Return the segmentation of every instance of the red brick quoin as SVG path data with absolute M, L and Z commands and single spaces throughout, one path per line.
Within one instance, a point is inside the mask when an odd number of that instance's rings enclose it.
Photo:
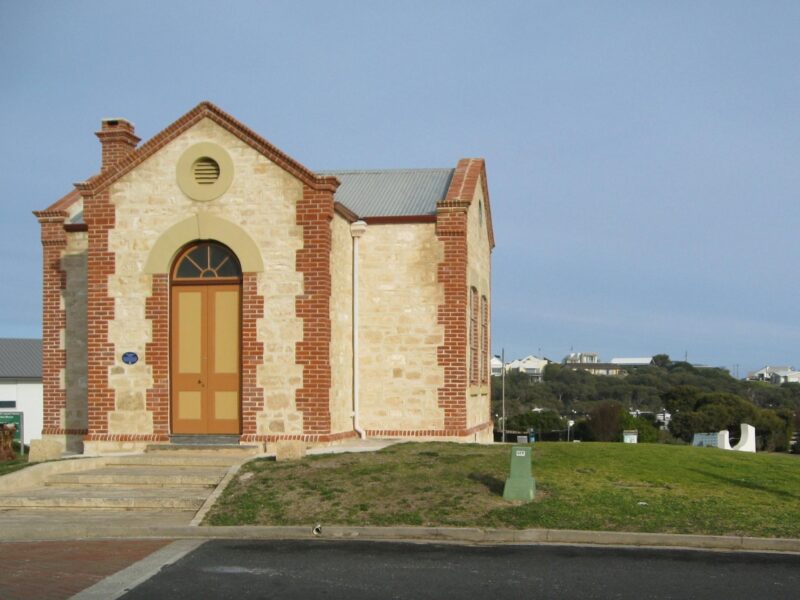
M 145 317 L 151 322 L 152 340 L 145 347 L 145 360 L 152 370 L 153 386 L 147 390 L 146 401 L 146 409 L 152 412 L 153 417 L 153 431 L 166 439 L 169 433 L 169 278 L 167 274 L 160 273 L 152 275 L 152 284 L 151 295 L 146 301 L 145 308 Z
M 455 171 L 446 198 L 437 204 L 436 234 L 444 249 L 444 257 L 437 270 L 437 277 L 444 290 L 444 303 L 439 306 L 437 320 L 444 328 L 444 344 L 438 347 L 438 364 L 444 368 L 444 385 L 438 389 L 439 406 L 444 409 L 444 430 L 462 432 L 467 429 L 467 395 L 469 376 L 469 364 L 468 353 L 469 293 L 467 285 L 468 248 L 467 243 L 467 213 L 484 169 L 484 161 L 480 159 L 461 159 Z
M 108 323 L 116 317 L 114 299 L 108 295 L 109 278 L 115 271 L 115 254 L 108 249 L 108 236 L 115 224 L 115 210 L 109 199 L 108 189 L 96 194 L 88 182 L 76 185 L 83 196 L 84 220 L 88 227 L 87 290 L 87 348 L 88 430 L 87 441 L 108 439 L 108 412 L 115 410 L 115 394 L 109 385 L 109 370 L 115 364 L 114 347 L 108 340 Z
M 303 321 L 303 339 L 296 345 L 296 363 L 303 366 L 303 386 L 296 391 L 296 408 L 303 413 L 303 431 L 307 434 L 331 434 L 330 399 L 331 377 L 330 353 L 331 333 L 330 308 L 331 282 L 330 259 L 332 241 L 331 224 L 334 212 L 333 194 L 336 185 L 331 185 L 316 189 L 304 184 L 302 200 L 296 205 L 297 224 L 303 227 L 304 245 L 296 254 L 296 270 L 303 273 L 303 294 L 296 298 L 296 313 Z
M 67 212 L 59 210 L 34 211 L 41 226 L 41 240 L 43 249 L 43 330 L 42 351 L 43 411 L 43 433 L 53 435 L 68 433 L 61 425 L 61 412 L 66 406 L 66 392 L 61 386 L 61 373 L 66 367 L 66 352 L 61 346 L 61 335 L 66 326 L 66 312 L 61 306 L 61 301 L 66 285 L 66 274 L 62 267 L 62 254 L 66 246 L 66 234 L 63 225 Z

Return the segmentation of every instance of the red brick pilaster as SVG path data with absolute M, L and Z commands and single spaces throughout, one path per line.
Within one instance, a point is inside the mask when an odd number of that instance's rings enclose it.
M 108 341 L 108 323 L 115 318 L 115 303 L 108 293 L 109 278 L 115 271 L 115 254 L 108 249 L 108 236 L 115 223 L 115 210 L 110 202 L 108 189 L 95 195 L 87 184 L 79 184 L 84 200 L 84 220 L 88 227 L 87 302 L 88 422 L 88 432 L 86 440 L 107 439 L 108 429 L 107 414 L 115 409 L 115 392 L 109 385 L 109 369 L 115 363 L 114 346 Z
M 467 224 L 468 210 L 484 167 L 484 161 L 480 159 L 461 159 L 458 164 L 453 175 L 446 198 L 437 204 L 436 225 L 436 234 L 444 249 L 443 261 L 438 265 L 437 279 L 444 289 L 444 303 L 439 306 L 437 322 L 444 326 L 444 344 L 438 347 L 438 365 L 444 368 L 444 385 L 438 389 L 439 406 L 444 409 L 444 429 L 449 430 L 466 430 L 467 418 L 467 388 L 470 375 L 469 340 L 469 293 L 467 282 L 468 251 L 467 242 Z
M 153 413 L 153 433 L 165 436 L 169 435 L 169 279 L 167 274 L 153 274 L 152 279 L 152 287 L 151 296 L 146 299 L 145 310 L 145 316 L 151 323 L 151 342 L 146 344 L 144 361 L 152 368 L 153 386 L 147 390 L 146 401 L 147 410 Z
M 444 409 L 444 429 L 449 430 L 466 430 L 467 417 L 466 400 L 468 377 L 468 315 L 466 214 L 467 204 L 440 202 L 437 212 L 436 234 L 444 249 L 443 261 L 438 265 L 437 277 L 444 290 L 444 303 L 438 307 L 437 322 L 444 326 L 444 344 L 437 349 L 438 363 L 444 370 L 444 385 L 438 389 L 439 406 Z
M 66 433 L 61 424 L 61 415 L 66 406 L 66 393 L 61 384 L 61 375 L 66 367 L 66 353 L 61 343 L 63 332 L 66 326 L 66 313 L 62 305 L 62 297 L 66 287 L 66 274 L 62 267 L 62 254 L 66 246 L 66 233 L 64 229 L 65 211 L 54 210 L 34 212 L 41 226 L 41 240 L 43 249 L 42 364 L 43 398 L 43 434 L 62 434 Z
M 331 372 L 330 359 L 331 328 L 330 313 L 331 278 L 330 266 L 331 240 L 331 222 L 334 210 L 333 189 L 316 189 L 304 184 L 302 199 L 297 204 L 297 224 L 303 227 L 304 245 L 296 254 L 296 269 L 303 274 L 304 292 L 296 298 L 296 313 L 303 321 L 303 340 L 296 345 L 296 363 L 303 366 L 303 384 L 296 392 L 296 408 L 303 413 L 303 430 L 305 434 L 329 434 L 331 428 L 330 405 Z
M 247 272 L 243 274 L 242 291 L 242 417 L 242 434 L 249 436 L 256 436 L 256 415 L 263 410 L 264 393 L 262 388 L 256 384 L 257 367 L 263 363 L 264 353 L 263 343 L 257 340 L 257 320 L 264 317 L 264 297 L 258 293 L 257 282 L 257 273 Z

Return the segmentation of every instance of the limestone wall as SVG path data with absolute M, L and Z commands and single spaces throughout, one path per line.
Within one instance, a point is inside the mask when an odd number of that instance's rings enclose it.
M 471 203 L 467 218 L 467 234 L 468 262 L 467 283 L 468 289 L 474 287 L 478 290 L 478 299 L 485 297 L 491 313 L 491 256 L 486 219 L 487 217 L 482 185 L 479 181 L 476 187 L 475 196 Z M 485 379 L 485 383 L 470 386 L 468 390 L 467 415 L 467 427 L 472 427 L 487 422 L 490 418 L 490 395 L 489 374 L 479 379 Z M 490 370 L 491 347 L 489 347 L 485 368 Z M 491 338 L 491 317 L 488 321 L 489 340 Z M 478 335 L 480 340 L 480 313 L 478 317 L 479 330 Z M 465 315 L 468 320 L 470 315 Z
M 437 324 L 437 310 L 444 297 L 443 289 L 437 282 L 437 266 L 443 259 L 443 250 L 435 234 L 435 223 L 413 224 L 370 225 L 360 242 L 360 268 L 359 275 L 360 327 L 359 344 L 361 424 L 366 429 L 442 429 L 444 425 L 444 412 L 438 405 L 438 389 L 444 382 L 443 369 L 437 365 L 437 347 L 443 344 L 444 328 Z
M 67 235 L 67 244 L 62 257 L 62 267 L 66 274 L 66 286 L 63 299 L 66 312 L 66 324 L 64 344 L 66 355 L 66 369 L 63 377 L 66 397 L 66 406 L 61 416 L 61 427 L 67 429 L 86 429 L 87 425 L 87 246 L 88 240 L 86 232 L 72 232 Z M 67 450 L 80 451 L 79 440 L 67 441 Z
M 331 312 L 331 402 L 330 406 L 331 416 L 331 432 L 335 433 L 353 430 L 352 405 L 352 350 L 352 240 L 348 222 L 337 214 L 332 221 L 331 284 L 332 291 L 330 308 Z
M 116 411 L 109 414 L 109 433 L 147 434 L 152 432 L 152 416 L 145 407 L 146 390 L 152 386 L 152 369 L 145 352 L 145 344 L 151 340 L 151 324 L 145 317 L 145 302 L 151 291 L 151 275 L 144 274 L 144 265 L 154 244 L 167 229 L 190 216 L 205 213 L 230 221 L 243 229 L 261 250 L 265 270 L 258 274 L 258 290 L 264 297 L 264 318 L 258 321 L 257 337 L 264 345 L 264 364 L 257 369 L 257 384 L 264 389 L 264 409 L 257 417 L 257 434 L 302 432 L 302 416 L 295 408 L 295 390 L 302 385 L 302 369 L 295 365 L 295 346 L 302 337 L 302 321 L 295 316 L 295 298 L 303 289 L 302 275 L 296 272 L 295 252 L 303 246 L 302 230 L 296 224 L 295 206 L 302 193 L 301 183 L 255 150 L 208 119 L 204 119 L 115 183 L 109 192 L 116 211 L 116 226 L 109 236 L 109 249 L 117 255 L 115 273 L 109 278 L 109 294 L 115 298 L 115 319 L 109 323 L 109 339 L 114 344 L 116 357 L 127 351 L 139 353 L 140 361 L 131 367 L 119 363 L 111 368 L 110 385 L 116 393 Z M 228 151 L 234 166 L 233 183 L 224 195 L 210 202 L 196 202 L 185 196 L 177 185 L 176 166 L 181 155 L 189 147 L 198 142 L 213 142 Z

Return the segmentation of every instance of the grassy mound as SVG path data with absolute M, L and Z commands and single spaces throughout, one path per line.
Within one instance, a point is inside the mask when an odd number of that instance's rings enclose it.
M 715 449 L 663 445 L 539 443 L 534 446 L 533 473 L 537 483 L 537 499 L 529 504 L 509 503 L 501 498 L 509 467 L 511 446 L 495 445 L 489 446 L 440 443 L 404 443 L 373 453 L 317 456 L 286 464 L 262 459 L 247 464 L 233 480 L 205 521 L 212 525 L 307 525 L 317 522 L 330 525 L 419 525 L 542 528 L 739 535 L 774 537 L 800 537 L 800 458 L 788 455 L 731 453 Z

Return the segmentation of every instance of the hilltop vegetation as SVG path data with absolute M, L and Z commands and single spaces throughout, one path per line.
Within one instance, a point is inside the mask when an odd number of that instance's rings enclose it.
M 789 383 L 778 386 L 763 382 L 744 381 L 733 378 L 726 370 L 717 368 L 699 368 L 685 362 L 672 362 L 667 355 L 658 355 L 653 366 L 626 368 L 626 376 L 604 376 L 571 369 L 559 364 L 550 364 L 545 369 L 543 383 L 533 382 L 525 373 L 509 372 L 506 376 L 506 412 L 509 428 L 525 429 L 530 428 L 546 431 L 567 426 L 563 421 L 557 421 L 559 415 L 571 415 L 577 422 L 578 439 L 609 441 L 618 440 L 623 428 L 640 429 L 640 441 L 690 441 L 694 432 L 730 430 L 733 437 L 739 437 L 739 423 L 746 422 L 756 426 L 759 449 L 788 451 L 792 432 L 800 426 L 797 422 L 800 405 L 800 384 Z M 671 413 L 670 436 L 659 434 L 655 424 L 655 415 L 664 409 Z M 492 380 L 493 414 L 500 414 L 501 390 L 500 377 Z M 637 410 L 652 414 L 638 419 L 629 416 L 628 410 Z M 533 408 L 546 409 L 545 413 L 531 414 Z M 598 426 L 599 421 L 605 422 L 603 427 Z

